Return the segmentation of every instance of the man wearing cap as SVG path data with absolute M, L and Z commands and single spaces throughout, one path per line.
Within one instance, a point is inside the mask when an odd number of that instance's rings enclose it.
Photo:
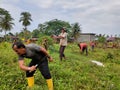
M 59 51 L 60 55 L 59 55 L 61 62 L 63 57 L 65 60 L 66 58 L 64 52 L 67 45 L 67 35 L 69 34 L 67 34 L 65 29 L 63 28 L 62 27 L 61 32 L 57 38 L 61 39 L 60 40 L 59 46 L 60 45 Z

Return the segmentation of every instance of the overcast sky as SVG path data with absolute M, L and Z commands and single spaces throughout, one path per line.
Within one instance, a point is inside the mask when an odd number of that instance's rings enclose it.
M 66 21 L 70 23 L 71 24 L 77 22 L 81 25 L 82 32 L 85 33 L 94 33 L 99 34 L 116 35 L 114 34 L 120 35 L 120 0 L 0 0 L 0 8 L 3 8 L 7 10 L 15 20 L 14 21 L 15 25 L 11 32 L 19 32 L 21 31 L 23 27 L 19 21 L 21 12 L 28 12 L 32 15 L 32 19 L 33 21 L 29 27 L 28 25 L 28 29 L 31 31 L 37 28 L 38 24 L 55 19 Z

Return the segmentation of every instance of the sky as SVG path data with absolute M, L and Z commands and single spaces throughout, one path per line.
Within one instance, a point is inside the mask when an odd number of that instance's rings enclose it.
M 33 21 L 32 21 L 30 26 L 28 26 L 28 30 L 32 31 L 33 30 L 37 28 L 40 23 L 42 24 L 46 22 L 51 20 L 56 19 L 68 22 L 71 24 L 78 22 L 81 27 L 82 33 L 93 33 L 97 34 L 116 35 L 120 35 L 120 0 L 0 0 L 0 8 L 3 8 L 9 12 L 14 19 L 15 26 L 13 26 L 13 28 L 11 31 L 12 33 L 19 32 L 23 29 L 22 23 L 19 22 L 21 12 L 28 12 L 30 13 L 32 17 L 31 17 Z

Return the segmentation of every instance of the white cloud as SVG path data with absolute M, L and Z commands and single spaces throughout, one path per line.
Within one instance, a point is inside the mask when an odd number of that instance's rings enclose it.
M 53 0 L 25 0 L 25 2 L 35 5 L 41 8 L 48 8 L 52 6 L 53 2 Z
M 21 0 L 1 0 L 0 2 L 3 3 L 10 3 L 14 4 L 19 2 Z
M 54 19 L 58 19 L 66 21 L 68 21 L 71 23 L 79 22 L 82 26 L 82 30 L 83 32 L 87 32 L 106 33 L 120 33 L 119 29 L 120 27 L 120 0 L 81 0 L 11 0 L 2 0 L 0 4 L 0 7 L 4 8 L 9 11 L 12 16 L 14 17 L 16 26 L 15 27 L 16 30 L 20 30 L 22 26 L 21 27 L 21 23 L 18 22 L 20 17 L 20 13 L 24 11 L 27 11 L 31 13 L 33 21 L 31 24 L 32 25 L 27 27 L 31 30 L 35 29 L 39 23 L 43 23 L 50 20 Z M 108 31 L 109 29 L 109 32 Z

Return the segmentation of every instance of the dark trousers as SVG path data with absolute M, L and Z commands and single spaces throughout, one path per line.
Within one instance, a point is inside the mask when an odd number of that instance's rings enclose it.
M 94 51 L 94 45 L 91 46 L 92 51 Z
M 60 54 L 59 56 L 60 58 L 61 61 L 63 56 L 65 59 L 65 56 L 64 51 L 66 47 L 67 46 L 60 46 L 59 52 Z
M 38 60 L 34 60 L 34 59 L 30 62 L 29 66 L 32 66 L 37 64 L 39 65 L 35 68 L 38 68 L 40 71 L 42 75 L 45 79 L 50 79 L 51 77 L 50 71 L 49 70 L 47 57 L 42 60 L 43 61 Z M 26 71 L 26 77 L 32 77 L 34 75 L 35 71 L 29 72 L 30 71 Z
M 87 47 L 83 47 L 82 52 L 83 54 L 85 50 L 86 51 L 86 55 L 88 55 L 88 52 Z

